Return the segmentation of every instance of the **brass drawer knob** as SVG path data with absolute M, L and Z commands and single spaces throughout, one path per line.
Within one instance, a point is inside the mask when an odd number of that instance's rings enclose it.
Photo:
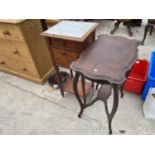
M 6 36 L 8 36 L 12 34 L 7 30 L 2 33 Z

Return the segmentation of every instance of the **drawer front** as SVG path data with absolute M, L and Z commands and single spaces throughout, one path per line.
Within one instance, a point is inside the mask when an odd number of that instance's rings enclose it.
M 28 76 L 35 77 L 39 77 L 39 76 L 36 69 L 34 64 L 33 63 L 32 61 L 30 64 L 30 62 L 18 59 L 11 59 L 7 57 L 0 55 L 0 69 L 5 69 L 17 72 L 18 73 L 20 73 Z
M 20 30 L 18 26 L 14 24 L 12 24 L 0 23 L 0 38 L 11 40 L 14 40 L 23 41 L 24 39 Z
M 51 41 L 52 46 L 58 48 L 66 48 L 71 49 L 76 51 L 77 50 L 82 50 L 83 48 L 83 43 L 71 41 L 59 39 L 52 38 Z
M 32 58 L 28 49 L 28 48 L 24 42 L 14 41 L 2 39 L 0 39 L 0 55 L 7 57 L 11 59 L 17 59 L 29 61 L 31 62 L 32 60 Z
M 57 64 L 62 67 L 69 68 L 71 62 L 77 59 L 78 55 L 77 53 L 72 51 L 60 49 L 55 48 L 51 48 L 53 49 L 54 56 Z
M 51 44 L 53 48 L 63 48 L 69 50 L 78 51 L 76 52 L 80 53 L 90 44 L 94 41 L 95 32 L 91 34 L 86 38 L 87 39 L 83 42 L 79 42 L 68 40 L 59 39 L 53 38 L 51 40 Z

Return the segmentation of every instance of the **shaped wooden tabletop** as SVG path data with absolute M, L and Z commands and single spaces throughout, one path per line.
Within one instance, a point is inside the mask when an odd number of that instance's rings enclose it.
M 126 78 L 125 76 L 127 71 L 131 69 L 132 65 L 136 62 L 138 55 L 138 45 L 139 47 L 141 41 L 128 39 L 123 37 L 115 36 L 101 35 L 100 38 L 93 43 L 81 54 L 80 58 L 75 61 L 71 64 L 71 68 L 75 71 L 81 72 L 82 73 L 87 77 L 92 79 L 101 80 L 105 80 L 111 83 L 113 83 L 120 84 L 124 82 Z

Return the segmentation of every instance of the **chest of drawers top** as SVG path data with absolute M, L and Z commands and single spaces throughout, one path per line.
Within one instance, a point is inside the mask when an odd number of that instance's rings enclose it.
M 5 39 L 19 41 L 23 41 L 24 39 L 22 34 L 21 31 L 20 23 L 24 22 L 26 20 L 19 20 L 21 19 L 15 20 L 15 19 L 13 20 L 0 20 L 0 39 Z
M 4 23 L 17 24 L 22 22 L 28 19 L 0 19 L 0 23 Z

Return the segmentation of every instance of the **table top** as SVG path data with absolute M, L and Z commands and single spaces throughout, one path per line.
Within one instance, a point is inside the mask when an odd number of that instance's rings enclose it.
M 95 30 L 98 25 L 98 23 L 93 22 L 89 22 L 73 21 L 62 21 L 60 22 L 54 26 L 50 28 L 41 34 L 48 37 L 58 38 L 61 39 L 65 39 L 70 40 L 82 42 L 83 41 L 87 38 L 87 36 Z
M 130 70 L 132 66 L 136 61 L 138 56 L 138 46 L 140 45 L 140 41 L 136 40 L 131 40 L 123 37 L 115 36 L 101 35 L 100 38 L 90 45 L 85 51 L 81 54 L 80 58 L 73 62 L 72 61 L 71 68 L 75 71 L 77 71 L 84 74 L 87 77 L 91 79 L 100 80 L 105 80 L 111 83 L 118 84 L 122 84 L 126 79 L 126 72 Z
M 0 19 L 1 24 L 2 23 L 6 23 L 17 24 L 22 22 L 26 20 L 27 19 Z

